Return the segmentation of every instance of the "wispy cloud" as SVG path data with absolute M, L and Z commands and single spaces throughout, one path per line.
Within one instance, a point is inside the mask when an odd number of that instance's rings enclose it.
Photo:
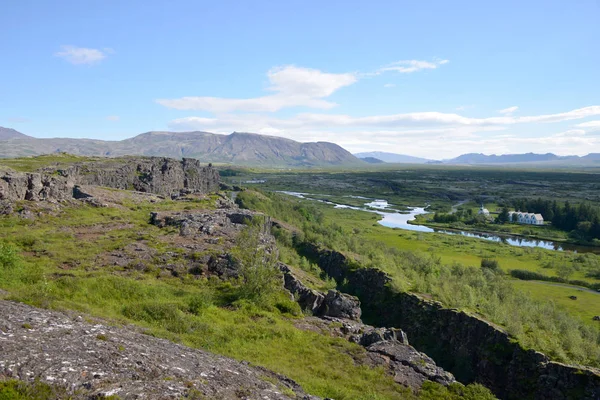
M 30 119 L 22 117 L 10 117 L 6 120 L 10 123 L 25 123 L 30 121 Z
M 327 73 L 314 69 L 304 68 L 288 65 L 271 69 L 267 74 L 270 84 L 267 90 L 275 94 L 260 97 L 243 99 L 239 98 L 201 97 L 184 97 L 176 99 L 161 99 L 155 100 L 160 104 L 167 107 L 182 110 L 202 110 L 217 113 L 222 113 L 236 111 L 259 112 L 274 112 L 284 108 L 300 106 L 321 109 L 329 109 L 337 105 L 325 99 L 341 88 L 354 84 L 358 79 L 355 73 Z
M 503 109 L 497 111 L 497 112 L 504 115 L 510 115 L 516 111 L 517 111 L 519 107 L 517 106 L 513 106 Z
M 374 73 L 379 74 L 386 72 L 411 73 L 427 69 L 436 69 L 441 66 L 445 64 L 449 63 L 449 60 L 441 59 L 434 59 L 433 61 L 413 60 L 403 60 L 392 63 L 385 66 L 379 69 Z
M 583 123 L 582 123 L 575 125 L 576 127 L 586 129 L 584 130 L 591 131 L 596 131 L 600 130 L 600 120 L 595 120 L 597 121 L 590 121 Z
M 600 106 L 592 106 L 561 113 L 518 117 L 502 117 L 472 118 L 453 113 L 429 112 L 420 112 L 358 117 L 342 114 L 301 113 L 289 118 L 280 118 L 257 114 L 227 114 L 221 115 L 217 118 L 195 117 L 189 117 L 177 119 L 171 122 L 170 126 L 174 129 L 199 129 L 203 128 L 208 129 L 224 125 L 228 125 L 236 130 L 265 127 L 282 130 L 299 129 L 332 128 L 384 128 L 403 129 L 419 127 L 464 127 L 502 129 L 512 125 L 532 123 L 552 123 L 584 118 L 589 116 L 600 115 Z
M 385 89 L 386 88 L 392 88 L 396 86 L 397 85 L 392 83 L 388 83 L 383 85 Z
M 69 45 L 65 45 L 61 47 L 61 51 L 54 53 L 55 56 L 65 59 L 68 62 L 75 65 L 89 65 L 97 63 L 101 61 L 107 57 L 107 55 L 114 52 L 111 48 L 98 49 L 78 47 Z
M 107 115 L 106 120 L 115 122 L 120 120 L 120 117 L 115 115 L 110 115 L 112 116 L 108 116 Z
M 178 131 L 199 130 L 226 133 L 234 131 L 246 131 L 280 136 L 302 141 L 332 141 L 354 151 L 364 151 L 384 149 L 433 158 L 453 156 L 479 148 L 498 153 L 531 151 L 558 152 L 564 154 L 586 154 L 592 148 L 600 146 L 600 137 L 586 134 L 584 128 L 575 128 L 541 136 L 513 134 L 507 129 L 522 124 L 562 122 L 596 115 L 600 115 L 600 106 L 592 106 L 561 113 L 518 117 L 471 118 L 452 113 L 424 112 L 358 117 L 342 114 L 327 114 L 303 113 L 287 118 L 279 118 L 263 114 L 226 114 L 215 117 L 188 117 L 176 119 L 169 123 L 169 128 Z
M 396 62 L 380 68 L 374 72 L 366 73 L 349 72 L 345 73 L 328 73 L 316 69 L 306 68 L 289 65 L 276 67 L 268 71 L 267 75 L 270 85 L 265 90 L 274 94 L 250 98 L 227 98 L 207 96 L 189 96 L 172 99 L 156 99 L 157 103 L 169 108 L 181 110 L 198 110 L 211 112 L 217 114 L 239 111 L 248 112 L 275 112 L 285 108 L 296 107 L 304 107 L 318 109 L 330 109 L 338 105 L 326 99 L 341 88 L 352 85 L 362 78 L 378 75 L 388 72 L 410 73 L 425 69 L 434 69 L 449 62 L 448 60 L 435 59 L 434 61 L 405 60 Z M 388 83 L 383 87 L 390 88 L 396 84 Z
M 463 105 L 456 107 L 456 110 L 459 111 L 466 111 L 464 110 L 475 108 L 475 105 Z

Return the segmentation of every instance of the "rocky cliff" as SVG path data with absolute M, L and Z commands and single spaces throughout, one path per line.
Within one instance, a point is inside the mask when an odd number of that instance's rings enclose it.
M 345 283 L 345 290 L 359 297 L 363 307 L 363 319 L 374 325 L 397 327 L 406 332 L 415 348 L 426 353 L 442 367 L 451 372 L 462 382 L 479 382 L 492 390 L 501 399 L 600 399 L 600 371 L 595 369 L 568 365 L 551 361 L 542 353 L 525 349 L 501 329 L 477 317 L 458 310 L 445 308 L 438 302 L 422 298 L 416 294 L 395 292 L 386 284 L 391 280 L 384 272 L 371 268 L 362 268 L 341 253 L 321 248 L 311 243 L 303 243 L 300 250 L 307 257 L 317 262 L 320 268 L 340 284 Z
M 33 173 L 22 173 L 6 169 L 0 172 L 0 200 L 16 201 L 21 200 L 63 200 L 73 197 L 73 189 L 75 185 L 90 185 L 132 190 L 168 196 L 184 191 L 203 193 L 216 192 L 219 187 L 219 174 L 211 165 L 203 166 L 198 160 L 192 159 L 175 160 L 175 159 L 152 157 L 127 157 L 116 159 L 108 159 L 99 161 L 79 162 L 66 168 L 48 167 Z

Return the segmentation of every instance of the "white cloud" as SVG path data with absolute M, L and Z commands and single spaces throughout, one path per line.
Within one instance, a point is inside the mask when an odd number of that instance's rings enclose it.
M 388 83 L 383 85 L 385 89 L 386 88 L 392 88 L 396 86 L 397 85 L 392 83 Z
M 596 131 L 600 130 L 600 120 L 595 120 L 597 121 L 591 121 L 574 125 L 579 128 L 583 128 L 588 131 Z
M 523 117 L 517 118 L 518 122 L 540 122 L 547 123 L 564 121 L 584 118 L 594 116 L 600 115 L 600 106 L 590 106 L 582 108 L 573 110 L 568 112 L 536 116 L 527 117 Z
M 517 106 L 513 106 L 504 109 L 498 110 L 498 113 L 505 115 L 510 115 L 516 111 L 517 111 L 519 107 Z
M 531 123 L 549 123 L 565 121 L 593 115 L 600 115 L 600 106 L 592 106 L 561 113 L 536 116 L 512 117 L 470 118 L 453 113 L 424 112 L 358 117 L 342 114 L 330 114 L 302 113 L 286 119 L 257 114 L 224 114 L 216 118 L 194 117 L 179 118 L 170 123 L 170 127 L 174 129 L 210 129 L 217 126 L 229 126 L 236 130 L 246 130 L 266 127 L 283 130 L 316 129 L 330 129 L 334 128 L 353 129 L 413 129 L 417 127 L 433 128 L 464 127 L 472 127 L 481 130 L 486 129 L 500 130 L 513 125 Z
M 411 73 L 419 71 L 426 69 L 436 69 L 440 66 L 448 63 L 449 60 L 434 59 L 433 61 L 411 60 L 403 60 L 392 63 L 377 70 L 375 74 L 380 74 L 386 72 Z
M 189 96 L 173 99 L 157 99 L 156 102 L 166 107 L 181 110 L 197 110 L 206 111 L 218 114 L 236 111 L 253 112 L 275 112 L 285 108 L 296 107 L 305 107 L 317 109 L 330 109 L 338 105 L 325 99 L 340 89 L 355 83 L 362 77 L 378 75 L 388 72 L 410 73 L 425 69 L 435 69 L 449 62 L 448 60 L 434 59 L 433 61 L 403 60 L 390 64 L 370 73 L 326 73 L 316 69 L 298 67 L 291 65 L 276 67 L 268 71 L 267 76 L 271 85 L 266 89 L 274 94 L 251 98 L 228 98 L 205 96 Z M 389 83 L 383 86 L 389 88 L 396 85 Z
M 561 122 L 593 115 L 600 115 L 600 106 L 591 106 L 562 113 L 535 116 L 513 117 L 470 118 L 451 113 L 427 112 L 357 117 L 341 114 L 326 114 L 304 113 L 288 118 L 280 118 L 262 114 L 226 114 L 215 117 L 187 117 L 170 121 L 169 128 L 178 131 L 200 130 L 221 133 L 229 133 L 233 131 L 245 131 L 280 136 L 300 141 L 332 141 L 352 151 L 383 150 L 433 158 L 453 157 L 459 154 L 473 151 L 491 153 L 553 152 L 563 154 L 586 154 L 600 145 L 600 137 L 586 134 L 585 129 L 575 128 L 541 136 L 514 133 L 520 124 Z
M 67 45 L 61 46 L 62 50 L 54 54 L 55 56 L 60 57 L 71 63 L 76 65 L 89 64 L 95 64 L 106 58 L 107 54 L 114 52 L 111 48 L 100 49 L 86 48 Z
M 184 110 L 202 110 L 217 113 L 222 113 L 235 111 L 258 112 L 274 112 L 284 108 L 300 106 L 321 109 L 329 109 L 337 105 L 335 103 L 324 100 L 338 90 L 356 82 L 358 78 L 355 73 L 343 73 L 339 74 L 325 73 L 318 70 L 293 66 L 284 66 L 271 69 L 267 75 L 271 85 L 267 89 L 275 94 L 260 97 L 244 99 L 209 97 L 185 97 L 177 99 L 158 99 L 158 103 L 169 108 Z
M 119 116 L 111 115 L 112 116 L 108 116 L 107 115 L 106 120 L 110 121 L 114 121 L 115 122 L 120 120 L 120 117 Z

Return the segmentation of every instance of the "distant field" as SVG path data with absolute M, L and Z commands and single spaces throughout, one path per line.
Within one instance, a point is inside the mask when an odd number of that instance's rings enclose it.
M 579 287 L 569 285 L 559 286 L 553 283 L 537 281 L 524 281 L 514 280 L 512 285 L 528 293 L 534 298 L 544 301 L 553 301 L 559 306 L 567 310 L 574 315 L 580 316 L 582 320 L 594 326 L 600 326 L 600 322 L 592 319 L 595 316 L 600 316 L 600 293 L 594 293 L 584 290 Z M 577 296 L 576 300 L 569 299 L 569 296 Z

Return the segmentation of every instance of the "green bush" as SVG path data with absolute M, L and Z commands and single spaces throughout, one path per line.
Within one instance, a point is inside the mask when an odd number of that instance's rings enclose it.
M 498 261 L 494 259 L 482 259 L 481 262 L 481 268 L 486 268 L 491 270 L 495 272 L 500 272 L 501 270 Z
M 239 263 L 239 272 L 241 281 L 238 290 L 239 298 L 251 300 L 259 304 L 264 304 L 269 302 L 268 300 L 281 291 L 281 275 L 277 265 L 277 258 L 276 249 L 268 244 L 261 241 L 262 237 L 259 226 L 249 226 L 238 235 L 236 242 L 237 245 L 234 254 Z
M 18 253 L 15 247 L 11 245 L 0 242 L 0 268 L 5 269 L 11 269 L 17 266 L 20 260 Z

